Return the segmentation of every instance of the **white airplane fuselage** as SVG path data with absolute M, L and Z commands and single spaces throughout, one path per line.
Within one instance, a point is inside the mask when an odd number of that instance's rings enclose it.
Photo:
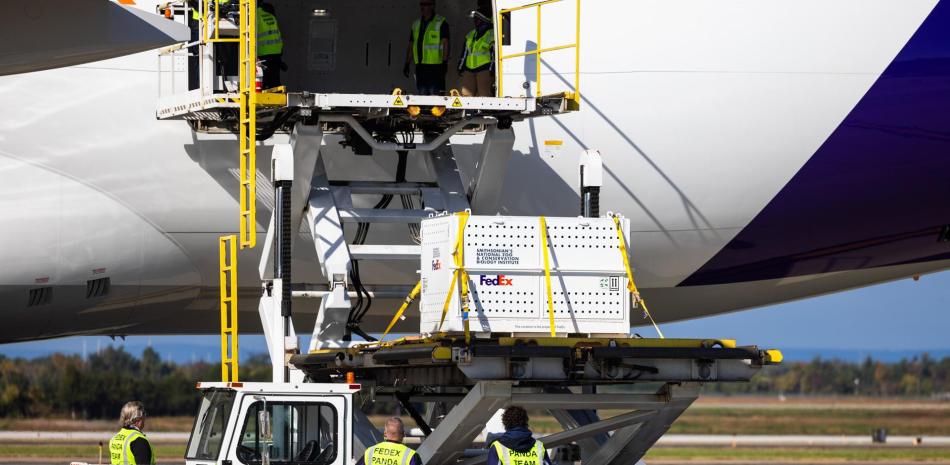
M 936 0 L 664 1 L 585 0 L 582 18 L 581 112 L 515 123 L 516 143 L 502 187 L 501 215 L 578 215 L 577 156 L 584 149 L 599 149 L 606 169 L 600 211 L 618 212 L 632 220 L 631 254 L 638 282 L 658 321 L 688 319 L 806 297 L 944 269 L 950 266 L 948 186 L 950 178 L 950 5 Z M 0 219 L 0 309 L 6 317 L 0 341 L 16 341 L 76 334 L 166 334 L 215 332 L 218 328 L 218 236 L 237 230 L 237 144 L 232 134 L 196 134 L 186 122 L 156 120 L 157 51 L 90 64 L 0 78 Z M 395 162 L 392 153 L 360 158 L 339 149 L 329 168 L 341 178 L 391 179 Z M 259 248 L 240 254 L 241 307 L 249 330 L 256 326 Z M 413 281 L 413 264 L 365 269 L 365 283 L 389 284 Z M 297 247 L 293 272 L 301 281 L 321 282 L 313 250 Z M 481 135 L 461 135 L 451 140 L 466 178 Z M 376 303 L 365 328 L 373 332 L 392 315 L 393 306 Z M 277 134 L 260 149 L 261 178 L 267 179 L 271 144 L 288 141 L 288 134 Z M 409 180 L 425 180 L 418 154 L 411 154 Z M 313 303 L 296 304 L 302 318 L 313 318 Z M 109 289 L 101 296 L 95 280 L 109 277 Z M 266 189 L 259 189 L 262 207 L 268 206 Z M 261 235 L 269 213 L 259 213 Z M 547 140 L 564 141 L 560 146 L 545 146 Z M 556 72 L 541 77 L 555 84 Z

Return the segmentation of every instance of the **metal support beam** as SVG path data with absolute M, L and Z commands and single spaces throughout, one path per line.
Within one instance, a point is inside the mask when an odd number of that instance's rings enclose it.
M 415 407 L 410 400 L 411 396 L 411 392 L 397 392 L 395 395 L 401 406 L 410 416 L 426 437 L 430 435 L 432 431 L 431 427 L 420 412 Z
M 445 200 L 446 211 L 453 213 L 463 211 L 470 208 L 468 199 L 452 149 L 447 145 L 443 145 L 431 152 L 431 156 L 426 158 L 427 168 L 436 178 Z
M 344 347 L 347 321 L 351 307 L 347 290 L 348 275 L 350 268 L 350 256 L 334 194 L 329 182 L 321 156 L 318 154 L 315 160 L 306 216 L 322 272 L 328 282 L 328 293 L 322 300 L 309 346 L 309 350 L 328 347 Z
M 363 456 L 366 449 L 385 440 L 382 433 L 372 424 L 368 418 L 358 407 L 353 410 L 354 444 L 353 452 L 354 454 L 353 460 Z
M 618 463 L 633 464 L 637 461 L 623 462 L 614 462 L 619 456 L 624 449 L 634 443 L 634 439 L 643 424 L 635 424 L 617 430 L 612 434 L 610 438 L 593 456 L 587 460 L 591 463 L 603 464 L 612 463 Z
M 502 187 L 507 173 L 509 162 L 515 139 L 512 129 L 499 129 L 495 126 L 489 126 L 486 131 L 481 149 L 481 155 L 476 164 L 476 172 L 470 183 L 471 207 L 474 214 L 493 215 L 499 211 L 503 191 Z
M 618 415 L 607 419 L 577 427 L 572 429 L 549 435 L 541 439 L 545 446 L 551 448 L 571 443 L 580 439 L 589 437 L 616 430 L 645 422 L 656 416 L 656 412 L 651 411 L 647 412 L 634 411 Z M 600 463 L 593 460 L 591 463 Z
M 581 427 L 598 422 L 599 418 L 596 411 L 591 409 L 579 410 L 550 409 L 549 412 L 558 422 L 565 431 L 574 430 Z M 576 440 L 577 445 L 579 446 L 582 460 L 592 456 L 610 437 L 605 433 L 600 433 L 587 437 L 583 437 Z
M 541 394 L 517 393 L 512 395 L 512 404 L 527 407 L 570 409 L 606 409 L 613 408 L 647 410 L 662 408 L 668 404 L 664 396 L 656 394 L 568 394 L 564 393 L 552 394 Z
M 272 160 L 286 152 L 292 152 L 293 166 L 293 184 L 291 196 L 291 214 L 290 229 L 293 241 L 297 241 L 297 231 L 299 231 L 308 202 L 311 186 L 311 181 L 316 165 L 320 149 L 324 143 L 320 126 L 309 126 L 298 123 L 293 129 L 290 144 L 275 144 L 272 150 Z M 266 236 L 259 269 L 262 280 L 273 279 L 273 256 L 272 252 L 273 232 L 269 228 Z M 269 224 L 273 224 L 274 219 L 272 215 Z
M 434 431 L 422 443 L 417 452 L 427 465 L 443 465 L 451 463 L 461 456 L 466 448 L 483 428 L 486 421 L 499 409 L 508 404 L 511 396 L 512 381 L 479 381 L 469 392 L 461 402 L 453 408 Z
M 278 383 L 302 381 L 304 375 L 300 370 L 290 369 L 286 362 L 287 350 L 296 350 L 296 334 L 292 323 L 288 326 L 286 321 L 281 314 L 280 304 L 281 300 L 281 283 L 279 279 L 272 282 L 267 282 L 262 290 L 262 295 L 259 302 L 259 314 L 272 366 L 272 382 Z
M 642 424 L 634 431 L 624 431 L 615 433 L 608 442 L 592 459 L 592 463 L 611 465 L 621 465 L 635 463 L 640 460 L 662 435 L 666 433 L 674 422 L 699 396 L 699 384 L 669 385 L 665 388 L 669 399 L 668 406 L 656 412 L 655 416 L 648 421 Z

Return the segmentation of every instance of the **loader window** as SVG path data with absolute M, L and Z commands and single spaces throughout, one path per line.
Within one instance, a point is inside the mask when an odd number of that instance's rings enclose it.
M 263 452 L 269 450 L 271 464 L 294 465 L 328 465 L 336 460 L 338 443 L 336 425 L 337 412 L 330 404 L 307 402 L 292 403 L 268 402 L 267 409 L 270 413 L 272 426 L 272 443 L 265 443 L 259 433 L 258 414 L 264 402 L 255 402 L 248 411 L 237 450 L 237 456 L 240 462 L 246 465 L 261 464 Z
M 190 459 L 213 460 L 217 459 L 221 448 L 223 435 L 226 429 L 235 397 L 235 392 L 230 390 L 212 390 L 205 393 L 200 405 L 199 410 L 187 448 L 186 458 Z

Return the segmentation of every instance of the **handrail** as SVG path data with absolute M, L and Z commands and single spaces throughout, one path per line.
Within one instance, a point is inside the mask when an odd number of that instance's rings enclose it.
M 541 54 L 554 51 L 573 48 L 575 52 L 575 64 L 574 91 L 566 93 L 567 97 L 573 101 L 576 107 L 580 105 L 580 0 L 575 0 L 575 39 L 574 43 L 542 48 L 541 43 L 541 6 L 560 2 L 566 0 L 544 0 L 515 7 L 498 10 L 496 25 L 496 45 L 498 52 L 498 66 L 497 93 L 499 97 L 504 97 L 504 60 L 535 55 L 536 85 L 536 97 L 543 96 L 541 85 Z M 504 15 L 517 11 L 525 10 L 532 8 L 536 8 L 536 49 L 528 51 L 515 53 L 506 55 L 502 53 L 503 35 L 501 25 L 504 19 Z
M 208 18 L 212 2 L 217 2 L 217 0 L 201 0 L 201 4 L 200 13 L 203 31 L 201 35 L 201 41 L 204 43 L 236 43 L 240 41 L 240 37 L 230 38 L 221 38 L 219 33 L 220 15 L 220 3 L 217 3 L 214 9 L 214 22 L 213 37 L 209 37 L 209 23 Z

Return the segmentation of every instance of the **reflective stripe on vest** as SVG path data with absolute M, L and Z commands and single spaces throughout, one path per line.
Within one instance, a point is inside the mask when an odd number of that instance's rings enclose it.
M 415 20 L 412 26 L 412 51 L 415 64 L 442 64 L 441 27 L 446 18 L 436 14 L 428 23 L 422 39 L 422 53 L 421 62 L 418 53 L 418 49 L 421 21 L 420 19 Z
M 408 465 L 412 458 L 416 452 L 403 444 L 385 441 L 367 449 L 364 453 L 364 461 L 365 465 Z
M 498 441 L 493 442 L 492 444 L 502 465 L 544 465 L 545 449 L 542 442 L 536 440 L 534 447 L 530 450 L 524 452 L 520 452 L 507 448 Z
M 258 7 L 257 14 L 257 56 L 270 55 L 282 54 L 283 43 L 277 20 L 273 15 Z
M 493 30 L 489 28 L 485 31 L 481 37 L 476 40 L 475 37 L 477 30 L 470 31 L 466 37 L 466 52 L 465 67 L 468 69 L 475 69 L 490 63 L 491 61 L 491 54 L 494 43 L 494 35 Z
M 113 436 L 109 443 L 110 460 L 112 465 L 154 465 L 156 459 L 154 451 L 150 443 L 145 435 L 137 430 L 129 428 L 122 428 L 117 434 Z M 135 457 L 131 450 L 131 443 L 138 438 L 144 439 L 148 445 L 151 452 L 151 459 L 150 464 L 137 464 Z

